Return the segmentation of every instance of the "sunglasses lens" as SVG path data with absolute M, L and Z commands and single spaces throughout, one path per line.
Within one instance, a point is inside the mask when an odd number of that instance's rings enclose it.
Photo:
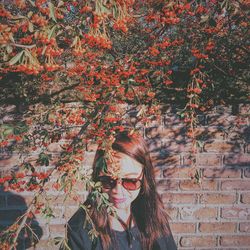
M 115 187 L 116 183 L 117 182 L 110 177 L 108 176 L 100 176 L 99 179 L 100 183 L 101 182 L 104 189 L 111 189 Z
M 136 190 L 140 188 L 141 186 L 141 182 L 140 180 L 136 180 L 135 178 L 135 180 L 131 179 L 123 179 L 123 184 L 124 188 L 126 188 L 128 190 Z
M 141 180 L 135 179 L 122 179 L 122 184 L 125 189 L 133 191 L 139 189 L 141 186 Z M 113 189 L 117 184 L 117 180 L 113 179 L 109 176 L 101 176 L 97 179 L 101 182 L 103 188 L 106 189 Z

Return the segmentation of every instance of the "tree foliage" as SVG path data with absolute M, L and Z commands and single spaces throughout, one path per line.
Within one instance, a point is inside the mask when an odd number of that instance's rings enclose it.
M 0 178 L 0 183 L 7 189 L 35 191 L 36 194 L 30 208 L 17 227 L 7 229 L 16 237 L 1 235 L 2 243 L 7 249 L 10 244 L 14 245 L 18 235 L 15 230 L 24 227 L 27 219 L 35 210 L 50 214 L 48 208 L 38 200 L 45 193 L 47 184 L 52 182 L 52 189 L 63 190 L 69 195 L 74 192 L 74 182 L 81 180 L 87 189 L 91 187 L 99 191 L 100 187 L 90 181 L 88 170 L 82 170 L 81 164 L 90 141 L 102 142 L 103 147 L 109 148 L 115 132 L 124 130 L 124 121 L 130 106 L 136 111 L 138 120 L 142 127 L 161 113 L 160 106 L 167 103 L 176 104 L 180 109 L 179 114 L 187 125 L 187 135 L 195 140 L 194 131 L 197 124 L 196 115 L 207 110 L 216 104 L 237 104 L 241 102 L 249 102 L 248 40 L 248 2 L 240 0 L 209 0 L 182 0 L 178 1 L 168 0 L 107 0 L 87 1 L 22 0 L 10 1 L 4 0 L 1 5 L 0 14 L 2 19 L 0 36 L 1 46 L 1 77 L 0 96 L 2 105 L 15 105 L 22 114 L 20 121 L 15 124 L 4 124 L 1 129 L 0 145 L 2 148 L 15 146 L 23 156 L 23 162 L 18 171 Z M 51 145 L 63 138 L 68 141 L 62 147 L 62 151 L 55 161 L 55 166 L 51 167 L 52 156 L 48 149 Z M 25 154 L 33 151 L 38 153 L 37 159 L 30 160 Z M 107 155 L 107 161 L 112 160 L 112 155 Z

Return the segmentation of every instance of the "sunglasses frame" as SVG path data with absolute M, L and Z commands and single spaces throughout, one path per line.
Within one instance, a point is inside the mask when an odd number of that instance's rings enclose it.
M 140 187 L 141 189 L 143 178 L 141 178 L 143 175 L 143 170 L 140 175 L 138 176 L 140 177 L 134 178 L 112 178 L 111 176 L 107 175 L 105 175 L 99 176 L 97 180 L 101 182 L 102 183 L 101 179 L 103 178 L 101 177 L 105 178 L 109 178 L 109 180 L 110 188 L 105 188 L 103 184 L 102 184 L 104 189 L 108 189 L 111 190 L 116 187 L 119 182 L 122 184 L 123 188 L 125 188 L 127 190 L 131 191 L 135 191 L 139 189 Z M 140 182 L 140 186 L 138 188 L 134 189 L 129 189 L 124 185 L 124 181 L 125 182 L 127 181 L 125 180 L 135 182 L 139 181 Z

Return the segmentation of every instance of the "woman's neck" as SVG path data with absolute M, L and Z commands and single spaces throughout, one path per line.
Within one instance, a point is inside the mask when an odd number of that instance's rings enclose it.
M 127 209 L 116 209 L 116 215 L 118 216 L 125 222 L 128 220 L 131 213 L 131 212 L 130 208 L 125 208 Z
M 111 229 L 119 231 L 124 231 L 124 227 L 119 220 L 122 220 L 128 227 L 130 216 L 131 214 L 130 209 L 116 209 L 116 214 L 114 216 L 110 216 Z M 132 227 L 133 225 L 133 220 L 131 225 Z

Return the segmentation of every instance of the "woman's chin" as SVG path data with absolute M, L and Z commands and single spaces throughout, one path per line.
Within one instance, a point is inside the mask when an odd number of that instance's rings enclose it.
M 120 209 L 129 209 L 130 208 L 130 204 L 128 204 L 125 202 L 115 202 L 113 203 L 115 208 Z

